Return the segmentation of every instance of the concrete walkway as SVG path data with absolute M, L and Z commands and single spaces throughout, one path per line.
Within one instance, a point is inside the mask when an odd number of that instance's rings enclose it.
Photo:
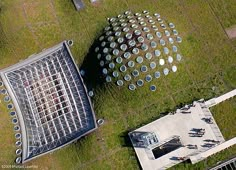
M 221 151 L 234 145 L 235 143 L 236 145 L 236 137 L 233 138 L 225 142 L 210 149 L 206 151 L 193 156 L 191 156 L 189 157 L 192 163 L 193 164 L 194 164 L 202 160 L 207 158 L 208 157 Z
M 222 102 L 235 96 L 236 96 L 236 89 L 234 90 L 233 90 L 227 93 L 216 98 L 213 98 L 205 102 L 205 104 L 208 106 L 206 107 L 211 107 L 216 105 Z
M 136 153 L 138 158 L 141 165 L 144 170 L 149 170 L 166 169 L 180 163 L 191 156 L 199 156 L 199 158 L 195 158 L 197 162 L 201 160 L 200 153 L 208 151 L 211 146 L 218 145 L 208 141 L 211 140 L 218 141 L 223 144 L 225 141 L 208 107 L 204 103 L 200 102 L 194 102 L 193 106 L 190 106 L 179 109 L 174 113 L 169 114 L 157 120 L 135 130 L 134 132 L 150 132 L 155 133 L 160 143 L 165 143 L 166 140 L 173 136 L 179 136 L 181 140 L 183 147 L 181 147 L 160 157 L 155 158 L 151 148 L 147 148 L 139 147 L 134 147 Z M 204 129 L 205 132 L 203 136 L 194 136 L 196 133 L 196 129 L 200 128 Z M 212 123 L 208 123 L 203 119 L 210 118 Z M 194 149 L 189 148 L 189 145 L 195 145 L 198 147 Z M 135 141 L 131 139 L 134 146 L 135 146 Z M 179 157 L 184 159 L 178 159 Z
M 222 133 L 221 133 L 220 129 L 217 124 L 211 112 L 210 113 L 210 109 L 207 107 L 206 107 L 205 103 L 200 103 L 202 110 L 203 114 L 202 116 L 203 120 L 205 118 L 211 118 L 211 121 L 214 123 L 208 125 L 212 127 L 211 128 L 216 137 L 216 140 L 223 142 L 225 141 L 225 140 Z
M 230 98 L 236 96 L 236 89 L 216 98 L 211 99 L 205 102 L 202 100 L 196 101 L 191 104 L 184 107 L 176 110 L 176 112 L 172 112 L 165 116 L 144 126 L 137 129 L 130 133 L 139 132 L 150 132 L 155 133 L 160 143 L 159 144 L 165 143 L 166 140 L 175 135 L 179 136 L 181 141 L 182 147 L 165 154 L 157 158 L 155 157 L 153 152 L 153 148 L 135 147 L 135 141 L 131 139 L 134 146 L 134 149 L 139 160 L 140 164 L 144 170 L 148 170 L 167 169 L 187 159 L 191 159 L 192 165 L 231 146 L 236 144 L 236 137 L 226 142 L 209 108 Z M 202 136 L 196 136 L 198 129 L 204 129 L 204 132 Z M 194 149 L 189 146 L 197 146 Z

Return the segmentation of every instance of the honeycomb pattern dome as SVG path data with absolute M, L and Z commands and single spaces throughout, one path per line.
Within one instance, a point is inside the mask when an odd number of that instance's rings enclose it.
M 177 72 L 177 64 L 182 60 L 182 55 L 180 54 L 178 44 L 182 42 L 182 38 L 179 36 L 174 24 L 165 22 L 158 13 L 151 14 L 147 11 L 143 11 L 142 13 L 133 13 L 130 11 L 126 11 L 125 13 L 113 18 L 108 19 L 109 23 L 109 26 L 105 27 L 104 32 L 99 38 L 99 45 L 95 49 L 96 56 L 99 61 L 102 76 L 106 82 L 114 83 L 118 86 L 125 86 L 132 90 L 134 90 L 148 84 L 151 91 L 155 91 L 157 82 L 155 80 L 162 76 L 166 76 L 172 72 Z

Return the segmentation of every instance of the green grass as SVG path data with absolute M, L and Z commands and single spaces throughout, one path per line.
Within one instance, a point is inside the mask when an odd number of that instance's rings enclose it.
M 236 98 L 233 98 L 228 101 L 226 101 L 221 104 L 214 106 L 211 110 L 213 113 L 214 118 L 215 118 L 218 125 L 226 140 L 230 139 L 236 136 L 236 129 L 235 124 L 236 114 L 235 116 L 236 110 Z
M 235 7 L 236 9 L 236 4 L 234 0 L 227 0 L 227 2 L 226 4 L 224 0 L 209 0 L 209 3 L 212 7 L 222 24 L 225 28 L 231 27 L 231 26 L 236 24 L 236 19 L 235 21 L 236 16 L 236 12 Z
M 9 164 L 9 160 L 14 160 L 15 150 L 15 142 L 14 135 L 13 126 L 11 123 L 11 118 L 9 114 L 8 115 L 8 111 L 4 104 L 2 104 L 3 100 L 2 96 L 0 96 L 0 102 L 1 100 L 0 107 L 1 122 L 0 127 L 1 131 L 0 146 L 5 149 L 1 151 L 1 155 L 4 155 L 0 157 L 0 164 Z M 8 130 L 5 130 L 6 129 Z
M 169 22 L 173 22 L 183 38 L 183 43 L 179 46 L 184 57 L 182 62 L 179 66 L 177 72 L 157 80 L 158 85 L 156 93 L 150 93 L 147 86 L 135 92 L 131 92 L 125 88 L 119 89 L 115 86 L 96 87 L 93 101 L 97 118 L 105 118 L 105 124 L 96 131 L 81 140 L 51 154 L 46 155 L 33 160 L 25 165 L 37 165 L 41 169 L 114 169 L 140 169 L 132 147 L 127 139 L 127 133 L 131 130 L 150 122 L 160 117 L 160 113 L 174 110 L 176 106 L 202 98 L 208 99 L 222 94 L 236 88 L 235 66 L 236 60 L 236 50 L 235 41 L 230 41 L 226 35 L 223 28 L 236 24 L 236 8 L 233 4 L 233 0 L 228 1 L 218 0 L 201 1 L 197 0 L 167 0 L 163 1 L 155 0 L 138 1 L 134 0 L 102 0 L 96 5 L 91 5 L 89 0 L 84 0 L 86 7 L 81 12 L 76 12 L 70 0 L 1 0 L 0 5 L 0 69 L 4 68 L 26 58 L 31 54 L 40 52 L 43 48 L 48 48 L 65 39 L 74 39 L 74 45 L 71 49 L 76 62 L 80 67 L 89 52 L 90 47 L 102 32 L 107 23 L 106 18 L 115 16 L 129 9 L 135 12 L 139 12 L 145 9 L 154 12 L 158 12 Z M 6 109 L 6 105 L 2 102 L 0 106 L 0 145 L 2 149 L 0 153 L 0 164 L 13 164 L 15 157 L 15 141 L 10 118 Z M 228 118 L 235 115 L 235 98 L 216 107 L 212 110 L 221 129 L 227 139 L 236 135 L 232 120 Z M 186 164 L 179 165 L 173 169 L 203 169 L 214 164 L 219 160 L 227 158 L 236 153 L 234 146 L 232 149 L 226 150 L 196 165 Z M 219 115 L 225 108 L 227 113 Z

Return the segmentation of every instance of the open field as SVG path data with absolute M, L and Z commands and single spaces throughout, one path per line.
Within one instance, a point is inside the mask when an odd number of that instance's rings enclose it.
M 28 163 L 25 165 L 36 165 L 41 169 L 102 169 L 138 169 L 139 165 L 127 136 L 128 132 L 159 117 L 161 113 L 173 110 L 178 106 L 202 98 L 208 99 L 236 88 L 236 42 L 228 39 L 224 29 L 236 24 L 236 9 L 234 1 L 212 0 L 205 1 L 201 0 L 167 0 L 163 1 L 155 0 L 102 0 L 98 5 L 91 5 L 89 0 L 84 0 L 87 8 L 77 13 L 71 1 L 65 0 L 1 0 L 0 5 L 0 69 L 4 68 L 26 58 L 33 53 L 37 53 L 66 39 L 73 39 L 75 44 L 72 48 L 72 52 L 77 64 L 81 66 L 92 44 L 101 33 L 106 24 L 106 18 L 111 17 L 130 9 L 135 12 L 139 12 L 145 9 L 158 12 L 167 20 L 173 22 L 183 38 L 183 42 L 180 47 L 184 58 L 176 74 L 171 74 L 164 78 L 158 79 L 159 83 L 157 91 L 153 93 L 149 92 L 148 86 L 134 93 L 125 88 L 121 89 L 108 85 L 95 89 L 95 95 L 93 101 L 97 118 L 105 118 L 105 124 L 95 132 L 77 142 L 51 154 L 43 156 Z M 0 155 L 0 164 L 13 164 L 15 153 L 13 127 L 5 105 L 2 101 L 0 105 L 0 144 L 1 148 Z M 213 108 L 212 112 L 216 115 L 216 119 L 226 139 L 235 136 L 236 130 L 234 126 L 236 99 L 233 99 Z M 178 166 L 172 169 L 201 169 L 207 166 L 211 166 L 222 158 L 226 158 L 236 154 L 236 146 L 196 165 L 187 164 Z
M 236 19 L 235 21 L 236 15 L 236 10 L 235 12 L 236 4 L 234 0 L 227 0 L 227 2 L 226 4 L 224 0 L 208 0 L 209 3 L 212 9 L 215 13 L 216 16 L 222 24 L 224 28 L 226 28 L 231 27 L 231 26 L 236 24 Z

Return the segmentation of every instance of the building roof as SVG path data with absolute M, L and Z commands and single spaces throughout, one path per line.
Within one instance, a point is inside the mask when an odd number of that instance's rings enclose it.
M 91 105 L 90 99 L 87 95 L 87 90 L 80 75 L 79 71 L 74 61 L 66 41 L 59 44 L 38 54 L 30 56 L 29 58 L 19 63 L 0 71 L 0 74 L 3 81 L 13 102 L 21 128 L 22 152 L 22 163 L 41 155 L 45 154 L 68 144 L 78 139 L 97 128 L 94 111 Z

